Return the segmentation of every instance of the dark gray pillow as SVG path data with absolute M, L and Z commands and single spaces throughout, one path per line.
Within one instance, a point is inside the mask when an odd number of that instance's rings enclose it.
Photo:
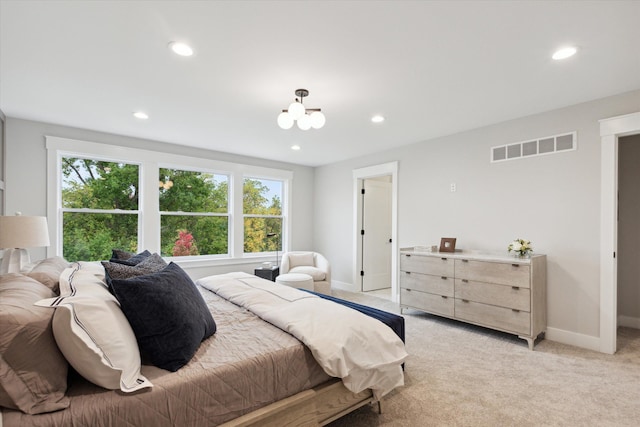
M 136 336 L 141 353 L 154 365 L 170 371 L 176 371 L 189 362 L 197 350 L 201 342 L 215 333 L 216 324 L 205 302 L 196 286 L 186 273 L 176 264 L 172 262 L 161 271 L 128 279 L 112 279 L 113 291 Z
M 112 249 L 112 254 L 111 259 L 127 260 L 134 256 L 136 254 L 134 253 L 119 249 Z
M 146 250 L 142 252 L 127 259 L 110 258 L 110 262 L 112 262 L 131 266 L 137 265 L 145 259 L 152 255 L 151 254 L 148 250 Z
M 159 254 L 155 253 L 133 266 L 112 262 L 102 262 L 106 272 L 111 279 L 125 279 L 151 273 L 158 272 L 165 268 L 167 264 Z

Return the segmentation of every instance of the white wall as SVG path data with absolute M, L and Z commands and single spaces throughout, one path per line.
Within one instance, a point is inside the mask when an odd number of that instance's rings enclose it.
M 293 195 L 291 245 L 292 250 L 313 248 L 313 236 L 312 229 L 314 216 L 313 201 L 314 168 L 224 153 L 186 147 L 156 141 L 146 140 L 45 123 L 7 117 L 6 125 L 6 215 L 19 211 L 26 215 L 47 215 L 47 185 L 46 178 L 47 156 L 45 145 L 46 135 L 122 146 L 238 163 L 290 170 L 294 172 L 292 188 Z M 190 275 L 195 278 L 231 271 L 240 271 L 253 272 L 253 268 L 259 263 L 249 263 L 215 267 L 186 268 Z M 46 257 L 45 248 L 35 248 L 30 250 L 32 261 Z
M 548 318 L 549 332 L 556 330 L 579 336 L 599 337 L 600 136 L 598 119 L 640 111 L 640 90 L 419 143 L 381 153 L 317 168 L 315 178 L 315 205 L 324 207 L 322 215 L 316 215 L 314 233 L 315 250 L 325 254 L 331 263 L 333 280 L 350 284 L 353 276 L 353 218 L 352 169 L 394 161 L 399 161 L 399 213 L 398 246 L 439 244 L 440 237 L 456 237 L 458 248 L 506 252 L 508 243 L 515 238 L 526 238 L 533 242 L 535 252 L 548 254 Z M 578 131 L 578 149 L 574 151 L 491 164 L 489 147 L 563 133 Z M 450 192 L 450 183 L 457 183 L 457 192 Z

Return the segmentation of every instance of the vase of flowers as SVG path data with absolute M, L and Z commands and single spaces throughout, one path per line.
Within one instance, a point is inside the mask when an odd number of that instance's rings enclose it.
M 518 238 L 509 244 L 508 249 L 509 252 L 514 252 L 516 257 L 523 258 L 528 258 L 533 250 L 531 242 L 529 240 L 523 239 Z

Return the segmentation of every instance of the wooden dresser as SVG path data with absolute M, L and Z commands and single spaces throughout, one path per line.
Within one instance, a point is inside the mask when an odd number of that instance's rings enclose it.
M 535 339 L 546 330 L 546 255 L 536 255 L 523 259 L 502 255 L 475 252 L 435 253 L 416 251 L 412 248 L 402 248 L 400 252 L 400 308 L 411 308 L 514 334 L 527 341 L 530 349 L 533 349 Z

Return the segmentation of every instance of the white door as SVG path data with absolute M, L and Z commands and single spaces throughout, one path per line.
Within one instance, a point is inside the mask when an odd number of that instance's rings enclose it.
M 362 278 L 362 291 L 369 291 L 391 287 L 391 243 L 392 227 L 391 184 L 388 180 L 364 179 L 363 184 L 364 191 L 363 198 L 363 217 L 362 221 L 364 233 L 362 237 L 362 270 L 364 274 Z

